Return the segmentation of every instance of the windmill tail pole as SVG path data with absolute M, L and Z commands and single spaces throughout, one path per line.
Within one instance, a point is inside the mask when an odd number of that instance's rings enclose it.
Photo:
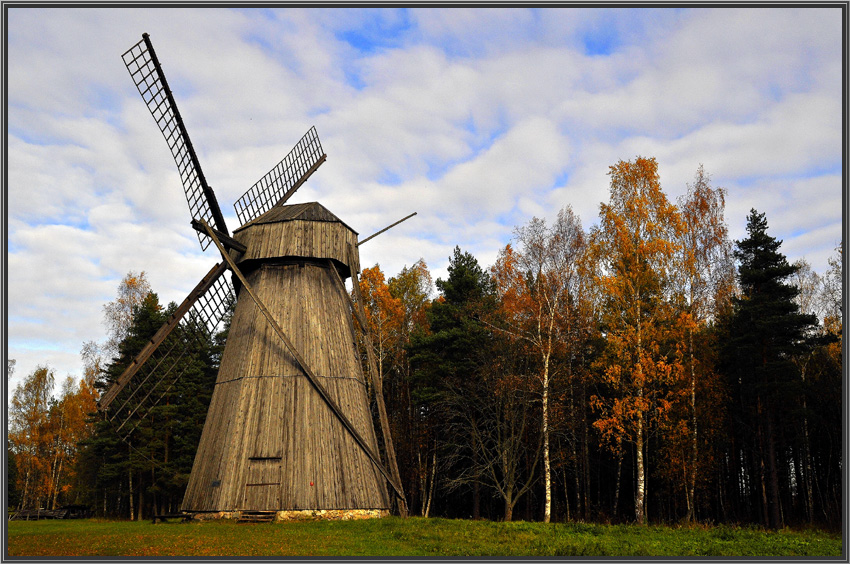
M 365 313 L 362 303 L 363 298 L 359 290 L 359 283 L 356 272 L 352 271 L 353 290 L 357 299 L 356 303 L 346 290 L 343 282 L 333 262 L 328 260 L 329 267 L 343 295 L 345 295 L 359 325 L 366 343 L 366 350 L 368 359 L 370 375 L 373 383 L 380 420 L 388 467 L 394 479 L 399 485 L 396 497 L 400 514 L 403 518 L 408 516 L 407 503 L 402 490 L 401 480 L 398 467 L 382 390 L 382 383 L 377 368 L 372 347 L 371 336 L 368 325 L 365 319 Z M 353 248 L 349 244 L 348 249 L 350 264 L 354 264 L 352 258 Z
M 358 242 L 356 246 L 360 246 L 373 238 L 385 232 L 395 226 L 399 224 L 416 215 L 417 215 L 417 212 L 413 212 L 413 213 L 394 223 L 382 229 L 359 242 Z

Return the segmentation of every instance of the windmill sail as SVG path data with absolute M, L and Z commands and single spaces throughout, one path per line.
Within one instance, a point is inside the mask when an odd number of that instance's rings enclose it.
M 180 114 L 147 33 L 143 35 L 143 39 L 123 54 L 122 58 L 141 96 L 167 142 L 179 171 L 192 218 L 205 220 L 221 232 L 228 233 L 219 205 L 212 190 L 206 180 Z M 204 234 L 198 233 L 199 241 L 204 251 L 210 245 L 209 237 Z
M 165 397 L 190 364 L 184 361 L 200 346 L 205 346 L 222 328 L 235 299 L 232 283 L 223 274 L 227 269 L 223 263 L 214 266 L 195 288 L 107 391 L 103 394 L 98 406 L 115 425 L 117 431 L 129 435 L 141 419 Z
M 284 159 L 258 181 L 235 202 L 234 206 L 241 225 L 244 225 L 268 211 L 275 205 L 285 203 L 290 197 L 326 159 L 315 127 L 311 127 Z

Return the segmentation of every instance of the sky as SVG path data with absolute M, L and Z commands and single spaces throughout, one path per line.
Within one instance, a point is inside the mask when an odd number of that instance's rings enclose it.
M 8 7 L 6 181 L 8 358 L 17 360 L 10 390 L 40 364 L 54 368 L 58 380 L 82 375 L 80 351 L 84 342 L 106 340 L 102 306 L 115 298 L 120 280 L 130 271 L 144 271 L 161 303 L 180 302 L 219 258 L 214 248 L 201 252 L 172 155 L 123 65 L 121 54 L 149 33 L 209 183 L 213 186 L 230 231 L 239 226 L 231 203 L 271 169 L 312 125 L 316 127 L 328 159 L 289 202 L 319 201 L 364 237 L 415 211 L 418 215 L 360 247 L 362 266 L 379 264 L 388 278 L 422 257 L 436 279 L 443 278 L 455 245 L 473 254 L 484 268 L 492 265 L 517 228 L 537 216 L 551 222 L 562 207 L 571 206 L 586 229 L 598 223 L 599 205 L 609 199 L 608 168 L 621 160 L 656 157 L 664 191 L 672 202 L 686 191 L 701 163 L 714 185 L 727 189 L 726 214 L 731 239 L 743 239 L 749 209 L 763 212 L 789 261 L 803 258 L 822 274 L 842 237 L 842 13 L 840 7 L 685 8 L 518 8 L 232 9 L 28 8 Z

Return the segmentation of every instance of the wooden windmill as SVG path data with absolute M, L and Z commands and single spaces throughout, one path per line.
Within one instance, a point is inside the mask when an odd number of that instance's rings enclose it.
M 177 326 L 192 324 L 210 334 L 219 327 L 234 295 L 236 304 L 209 409 L 181 510 L 194 513 L 389 509 L 394 505 L 402 516 L 407 513 L 382 396 L 380 377 L 375 370 L 357 277 L 359 265 L 358 234 L 318 202 L 287 205 L 287 200 L 326 159 L 314 127 L 307 132 L 292 151 L 234 204 L 241 226 L 230 235 L 214 194 L 206 180 L 147 33 L 143 38 L 122 56 L 138 90 L 169 145 L 181 176 L 194 227 L 204 250 L 213 243 L 224 260 L 211 269 L 123 373 L 102 396 L 99 407 L 120 432 L 130 433 L 133 423 L 163 397 L 182 373 L 180 345 L 161 346 Z M 369 405 L 366 381 L 357 355 L 352 310 L 365 336 L 384 449 L 379 449 Z M 355 300 L 345 290 L 344 279 L 352 277 Z M 233 275 L 232 283 L 223 274 L 229 269 Z

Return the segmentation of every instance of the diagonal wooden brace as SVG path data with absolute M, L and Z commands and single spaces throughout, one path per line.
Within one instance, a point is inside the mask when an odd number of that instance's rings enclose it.
M 309 367 L 304 359 L 248 283 L 244 276 L 233 261 L 211 227 L 204 220 L 200 220 L 206 231 L 226 260 L 231 270 L 237 277 L 257 307 L 298 364 L 310 383 L 333 413 L 388 482 L 398 496 L 403 496 L 400 485 L 394 480 L 364 439 L 330 396 Z
M 366 349 L 369 366 L 369 371 L 375 392 L 388 466 L 394 478 L 401 489 L 401 481 L 387 414 L 382 391 L 381 377 L 378 371 L 372 347 L 371 335 L 366 320 L 362 296 L 359 290 L 359 282 L 353 267 L 351 272 L 355 295 L 357 299 L 356 303 L 347 292 L 343 282 L 333 262 L 328 260 L 329 266 L 341 291 L 348 299 L 349 304 L 353 311 L 366 341 Z M 398 498 L 399 512 L 402 517 L 408 517 L 406 500 L 402 491 Z M 349 264 L 353 264 L 350 254 L 354 251 L 349 244 L 348 248 L 349 258 Z

